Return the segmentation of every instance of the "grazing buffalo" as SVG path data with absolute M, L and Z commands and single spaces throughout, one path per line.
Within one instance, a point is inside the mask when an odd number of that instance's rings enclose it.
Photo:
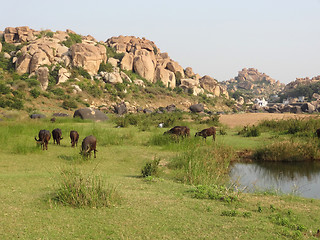
M 316 134 L 319 139 L 320 137 L 320 128 L 316 130 Z
M 64 138 L 62 138 L 62 133 L 61 129 L 57 128 L 52 131 L 52 136 L 54 141 L 54 145 L 56 141 L 57 145 L 60 145 L 60 140 Z
M 71 131 L 70 132 L 71 146 L 71 147 L 75 147 L 76 144 L 76 147 L 78 142 L 79 136 L 79 135 L 77 131 L 73 130 Z
M 213 136 L 213 140 L 215 141 L 216 130 L 215 127 L 209 127 L 211 128 L 204 129 L 201 131 L 196 133 L 195 136 L 195 137 L 200 136 L 201 136 L 206 140 L 207 137 L 209 136 Z
M 51 135 L 49 131 L 47 130 L 40 130 L 38 135 L 39 139 L 37 140 L 35 136 L 35 138 L 36 142 L 41 144 L 41 146 L 43 150 L 46 149 L 47 151 L 48 147 L 47 148 L 48 144 L 48 143 L 51 137 Z
M 163 134 L 169 134 L 179 136 L 185 137 L 190 136 L 190 129 L 188 127 L 184 126 L 176 126 L 172 128 Z
M 54 117 L 49 120 L 53 123 L 56 121 L 56 117 L 55 119 Z
M 91 135 L 83 139 L 82 144 L 82 148 L 80 154 L 81 154 L 86 157 L 91 156 L 91 152 L 93 149 L 94 153 L 94 158 L 96 158 L 96 151 L 97 153 L 96 146 L 96 141 L 97 143 L 96 137 L 95 137 Z

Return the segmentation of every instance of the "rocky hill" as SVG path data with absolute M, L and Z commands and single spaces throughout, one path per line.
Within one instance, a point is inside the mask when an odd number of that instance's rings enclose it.
M 227 81 L 222 82 L 223 85 L 226 86 L 230 94 L 230 95 L 243 96 L 247 98 L 248 100 L 252 100 L 256 98 L 263 98 L 268 99 L 270 95 L 277 94 L 284 89 L 285 85 L 273 79 L 265 73 L 260 73 L 257 69 L 251 68 L 245 68 L 240 71 L 236 77 Z
M 285 86 L 284 92 L 290 91 L 299 87 L 299 86 L 315 84 L 320 82 L 320 76 L 316 76 L 310 79 L 309 77 L 303 78 L 296 78 L 296 80 L 289 83 Z
M 156 98 L 166 99 L 169 104 L 181 105 L 181 108 L 187 108 L 193 103 L 204 101 L 209 105 L 217 107 L 219 101 L 223 109 L 224 102 L 229 98 L 226 87 L 219 84 L 213 77 L 196 75 L 190 67 L 184 68 L 169 57 L 168 53 L 162 52 L 151 40 L 129 36 L 112 37 L 104 42 L 98 41 L 92 36 L 81 36 L 70 30 L 53 32 L 49 30 L 37 31 L 26 27 L 7 27 L 0 34 L 0 81 L 2 88 L 7 90 L 1 92 L 0 98 L 9 104 L 2 104 L 1 107 L 12 106 L 17 99 L 26 100 L 26 104 L 30 109 L 39 103 L 39 99 L 47 104 L 52 103 L 52 98 L 60 102 L 61 106 L 67 108 L 76 105 L 87 105 L 107 108 L 120 102 L 125 102 L 132 107 L 132 111 L 147 107 L 156 108 L 166 102 Z M 158 97 L 153 94 L 158 92 Z

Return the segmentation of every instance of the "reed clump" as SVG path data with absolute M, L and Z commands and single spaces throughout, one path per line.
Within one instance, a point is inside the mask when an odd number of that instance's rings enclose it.
M 276 142 L 258 149 L 253 153 L 253 159 L 259 161 L 283 161 L 287 162 L 302 161 L 309 161 L 316 160 L 320 159 L 320 156 L 317 144 L 313 144 L 312 142 L 295 142 L 286 140 L 284 141 Z
M 226 181 L 228 177 L 229 165 L 231 160 L 235 158 L 235 154 L 234 150 L 230 147 L 222 145 L 215 144 L 214 146 L 210 145 L 201 146 L 199 143 L 179 154 L 171 160 L 168 167 L 175 170 L 175 175 L 176 179 L 184 183 L 195 185 L 203 185 L 222 184 Z
M 60 182 L 58 188 L 55 193 L 52 199 L 56 202 L 66 206 L 70 206 L 75 208 L 88 207 L 94 208 L 105 207 L 111 207 L 120 200 L 119 192 L 111 185 L 106 185 L 105 182 L 101 176 L 87 175 L 80 172 L 74 169 L 70 170 L 62 170 L 60 176 Z

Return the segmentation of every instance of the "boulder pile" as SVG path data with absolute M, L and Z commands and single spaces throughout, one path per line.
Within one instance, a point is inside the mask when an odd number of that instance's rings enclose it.
M 213 78 L 209 76 L 201 76 L 193 72 L 192 68 L 188 67 L 185 69 L 177 62 L 171 59 L 166 52 L 161 53 L 160 49 L 156 46 L 154 42 L 143 38 L 139 38 L 132 36 L 125 36 L 111 37 L 105 42 L 99 42 L 91 36 L 80 36 L 71 30 L 51 32 L 51 30 L 37 31 L 25 26 L 21 27 L 7 27 L 1 34 L 5 42 L 8 43 L 21 46 L 18 51 L 7 53 L 15 65 L 16 71 L 20 74 L 25 74 L 36 75 L 41 84 L 42 89 L 46 90 L 48 86 L 49 69 L 52 70 L 49 66 L 60 65 L 56 84 L 66 82 L 71 76 L 71 69 L 74 67 L 80 67 L 87 71 L 90 75 L 109 83 L 115 84 L 120 83 L 125 79 L 130 82 L 132 80 L 119 70 L 126 70 L 135 72 L 148 81 L 154 83 L 160 80 L 167 88 L 172 88 L 179 87 L 185 91 L 195 95 L 202 94 L 207 94 L 208 97 L 219 96 L 223 95 L 228 98 L 227 88 L 221 85 Z M 121 59 L 107 58 L 107 47 L 113 48 L 118 53 L 124 53 Z M 114 68 L 114 72 L 98 72 L 101 63 L 109 62 Z M 136 81 L 136 84 L 143 85 L 142 81 Z

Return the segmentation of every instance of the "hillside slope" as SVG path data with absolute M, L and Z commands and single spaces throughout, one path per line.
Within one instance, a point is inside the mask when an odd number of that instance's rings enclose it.
M 205 104 L 207 109 L 213 111 L 230 109 L 226 105 L 230 105 L 226 88 L 222 86 L 212 77 L 196 75 L 190 67 L 183 69 L 178 63 L 171 59 L 167 53 L 162 53 L 158 47 L 151 41 L 141 38 L 125 36 L 113 37 L 104 42 L 98 41 L 92 36 L 81 36 L 70 30 L 53 32 L 49 30 L 38 31 L 25 27 L 7 27 L 0 35 L 0 86 L 1 108 L 23 109 L 29 112 L 56 111 L 64 109 L 70 111 L 81 106 L 90 106 L 100 108 L 107 111 L 112 110 L 114 105 L 125 102 L 130 112 L 135 112 L 147 108 L 152 110 L 162 106 L 173 104 L 183 110 L 187 110 L 190 105 L 201 102 Z

